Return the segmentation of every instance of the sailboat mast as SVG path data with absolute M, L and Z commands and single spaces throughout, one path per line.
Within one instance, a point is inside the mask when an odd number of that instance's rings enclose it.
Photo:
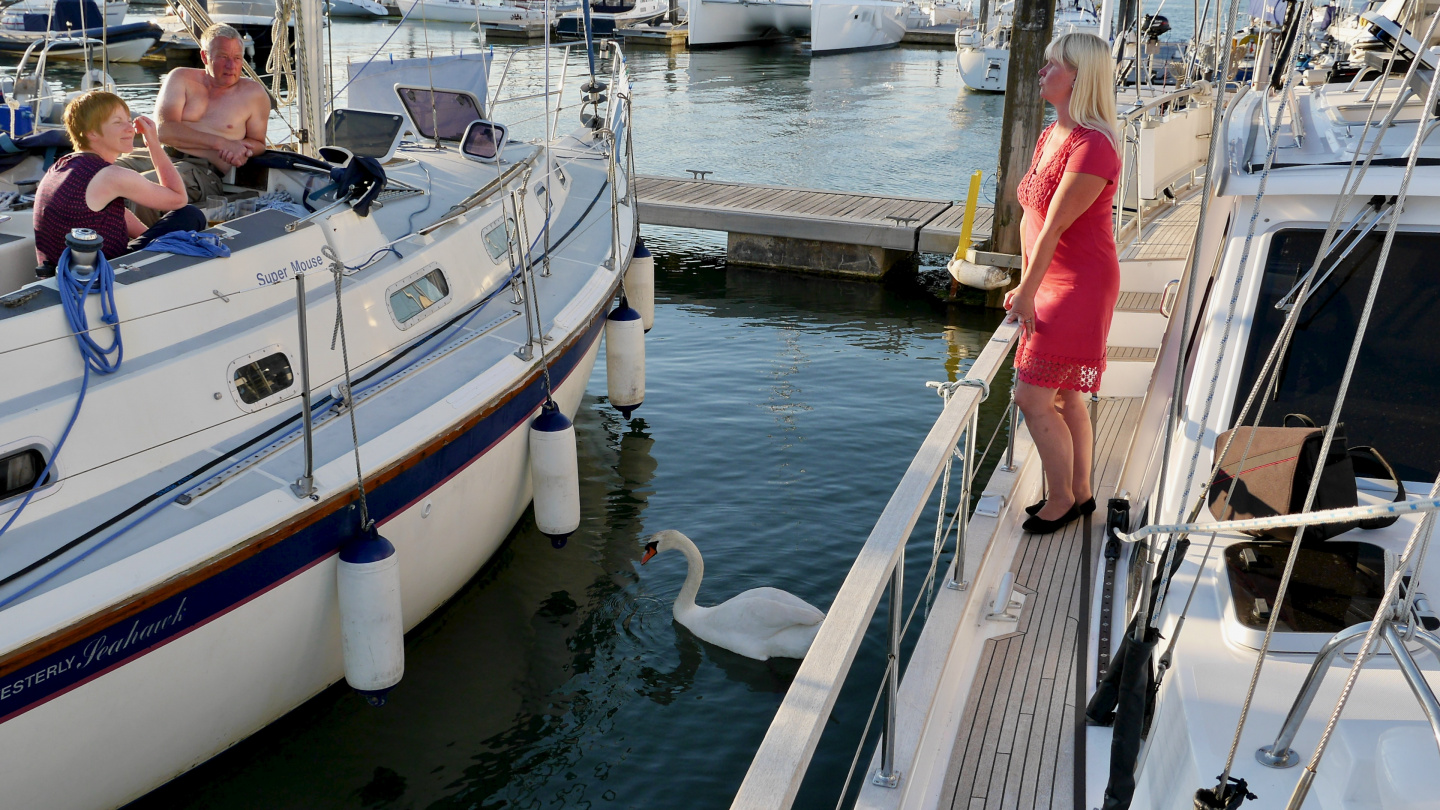
M 299 129 L 301 136 L 300 150 L 305 154 L 318 157 L 318 147 L 324 144 L 322 125 L 326 104 L 323 65 L 323 26 L 324 20 L 321 0 L 294 0 L 295 18 L 294 36 L 295 50 Z

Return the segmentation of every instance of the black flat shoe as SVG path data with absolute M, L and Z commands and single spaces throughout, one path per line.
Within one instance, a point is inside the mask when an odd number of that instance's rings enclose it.
M 1081 515 L 1092 514 L 1096 509 L 1096 503 L 1093 497 L 1078 505 Z M 1025 512 L 1032 516 L 1036 515 L 1045 505 L 1049 499 L 1041 499 L 1040 501 L 1024 508 Z
M 1052 520 L 1041 519 L 1037 516 L 1032 516 L 1022 524 L 1022 530 L 1028 533 L 1037 534 L 1048 534 L 1057 531 L 1080 517 L 1082 513 L 1077 505 L 1073 507 L 1059 518 Z

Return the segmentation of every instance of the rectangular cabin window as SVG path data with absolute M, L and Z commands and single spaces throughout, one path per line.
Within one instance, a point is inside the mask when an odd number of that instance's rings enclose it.
M 1341 415 L 1350 445 L 1375 445 L 1405 481 L 1433 481 L 1440 459 L 1440 375 L 1423 373 L 1440 363 L 1440 341 L 1422 339 L 1440 318 L 1440 286 L 1434 283 L 1434 257 L 1440 254 L 1440 233 L 1397 232 Z M 1382 246 L 1383 227 L 1364 238 L 1320 285 L 1314 286 L 1299 316 L 1291 346 L 1279 366 L 1279 381 L 1273 398 L 1266 404 L 1263 426 L 1280 426 L 1286 414 L 1303 413 L 1323 425 L 1330 416 Z M 1261 283 L 1252 332 L 1246 345 L 1232 424 L 1256 379 L 1288 314 L 1274 306 L 1310 271 L 1324 233 L 1318 229 L 1285 229 L 1274 234 Z M 1321 265 L 1317 278 L 1325 274 L 1350 243 L 1336 239 L 1336 247 Z
M 293 385 L 294 375 L 285 353 L 275 352 L 250 363 L 240 366 L 234 371 L 234 384 L 242 402 L 246 404 L 253 404 L 283 391 Z
M 32 447 L 22 451 L 0 458 L 0 501 L 24 494 L 34 486 L 44 470 L 46 462 L 41 450 Z
M 419 277 L 390 293 L 389 298 L 391 308 L 395 320 L 402 330 L 407 328 L 419 319 L 426 311 L 448 299 L 450 291 L 446 280 L 440 268 L 436 267 L 424 275 Z
M 492 259 L 498 261 L 506 254 L 509 244 L 509 231 L 517 226 L 513 217 L 507 216 L 504 220 L 495 224 L 483 233 L 483 240 Z

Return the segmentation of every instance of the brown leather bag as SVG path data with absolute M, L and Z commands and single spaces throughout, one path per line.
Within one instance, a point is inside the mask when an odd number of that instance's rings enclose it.
M 1222 433 L 1217 439 L 1216 452 L 1231 444 L 1206 496 L 1212 513 L 1218 520 L 1235 520 L 1300 513 L 1319 458 L 1324 430 L 1302 415 L 1287 415 L 1286 424 L 1294 419 L 1310 425 L 1301 427 L 1244 427 Z M 1403 485 L 1386 460 L 1373 447 L 1346 447 L 1344 425 L 1337 425 L 1311 511 L 1357 506 L 1356 474 L 1389 478 L 1396 488 L 1395 502 L 1406 499 Z M 1325 540 L 1355 528 L 1376 529 L 1394 524 L 1398 515 L 1355 521 L 1312 525 L 1305 530 L 1305 540 Z M 1293 541 L 1298 530 L 1292 526 L 1246 533 Z M 1249 442 L 1249 451 L 1242 470 L 1240 464 Z M 1229 495 L 1232 484 L 1237 477 L 1232 499 Z

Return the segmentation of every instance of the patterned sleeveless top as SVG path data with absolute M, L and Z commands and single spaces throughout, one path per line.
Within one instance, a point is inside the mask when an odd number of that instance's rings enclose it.
M 99 211 L 92 211 L 86 203 L 86 191 L 90 182 L 99 171 L 111 165 L 97 154 L 89 152 L 74 152 L 60 158 L 44 176 L 37 189 L 34 210 L 37 262 L 55 264 L 65 249 L 65 236 L 74 228 L 91 228 L 103 238 L 103 253 L 108 260 L 126 253 L 129 240 L 123 199 L 117 197 Z

